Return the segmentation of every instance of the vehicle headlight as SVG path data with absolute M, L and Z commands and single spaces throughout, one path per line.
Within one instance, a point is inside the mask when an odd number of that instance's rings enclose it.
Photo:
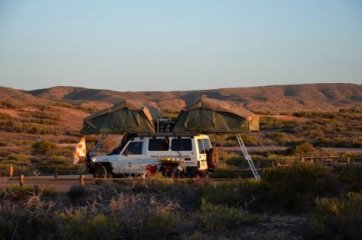
M 91 158 L 91 161 L 94 162 L 96 161 L 96 158 Z

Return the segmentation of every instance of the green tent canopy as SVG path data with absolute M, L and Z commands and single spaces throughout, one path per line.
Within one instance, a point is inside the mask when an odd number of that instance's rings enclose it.
M 199 133 L 238 133 L 252 131 L 259 131 L 259 117 L 251 112 L 235 104 L 203 97 L 188 107 L 180 113 L 175 123 L 173 130 L 173 132 L 178 133 L 196 132 Z
M 155 130 L 153 122 L 156 119 L 152 115 L 149 108 L 141 102 L 133 100 L 124 100 L 120 103 L 110 108 L 92 114 L 83 120 L 83 129 L 80 131 L 84 134 L 114 134 L 137 133 L 155 133 Z

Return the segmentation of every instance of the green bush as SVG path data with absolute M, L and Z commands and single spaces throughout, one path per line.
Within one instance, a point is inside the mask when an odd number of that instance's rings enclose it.
M 305 142 L 301 144 L 294 147 L 292 151 L 293 151 L 293 155 L 299 157 L 315 156 L 319 156 L 321 153 L 321 151 L 313 147 L 313 145 L 307 142 Z
M 273 169 L 264 171 L 262 180 L 266 187 L 268 195 L 267 199 L 269 206 L 273 210 L 299 213 L 312 210 L 315 205 L 314 199 L 318 197 L 331 196 L 337 196 L 342 194 L 343 185 L 331 171 L 330 169 L 318 165 L 308 164 L 295 164 L 290 166 L 280 167 Z
M 202 199 L 207 202 L 214 205 L 223 205 L 228 207 L 241 208 L 247 210 L 256 210 L 260 208 L 260 203 L 263 201 L 262 198 L 266 189 L 262 183 L 262 182 L 254 180 L 240 180 L 233 183 L 227 183 L 214 186 L 206 186 L 200 189 Z
M 2 164 L 0 166 L 0 176 L 6 176 L 8 173 L 7 168 L 12 165 L 14 168 L 14 176 L 18 176 L 21 174 L 31 174 L 32 170 L 32 168 L 27 164 L 16 164 L 16 165 L 10 162 L 2 162 Z
M 183 219 L 176 213 L 159 213 L 150 216 L 146 218 L 141 231 L 139 232 L 141 239 L 178 239 L 182 233 L 182 228 L 185 223 Z
M 287 156 L 278 154 L 270 153 L 265 156 L 259 155 L 252 155 L 252 158 L 256 167 L 259 168 L 265 168 L 282 165 L 285 164 L 293 163 L 295 161 L 295 157 L 293 156 Z M 246 161 L 244 157 L 243 157 L 239 155 L 236 157 L 232 157 L 227 159 L 225 162 L 227 165 L 232 166 L 239 168 L 249 168 L 248 162 Z
M 117 232 L 119 228 L 117 219 L 112 219 L 114 218 L 106 216 L 102 213 L 99 213 L 88 215 L 84 212 L 80 210 L 75 210 L 71 215 L 62 213 L 61 212 L 58 216 L 61 224 L 58 228 L 58 234 L 59 239 L 115 239 L 118 237 Z
M 3 239 L 54 239 L 57 235 L 57 223 L 54 218 L 50 215 L 40 213 L 26 216 L 26 212 L 17 211 L 19 212 L 9 214 L 9 215 L 0 217 L 0 223 L 1 227 L 0 232 L 0 238 Z
M 360 165 L 355 165 L 351 164 L 353 165 L 338 166 L 333 169 L 333 172 L 338 176 L 339 180 L 345 184 L 347 189 L 347 191 L 362 191 L 362 166 Z
M 245 214 L 241 208 L 228 207 L 224 205 L 215 205 L 211 204 L 206 201 L 202 201 L 202 205 L 200 210 L 196 216 L 197 221 L 201 229 L 208 232 L 224 232 L 235 228 L 242 224 L 245 220 Z
M 26 164 L 30 163 L 30 158 L 31 156 L 26 154 L 12 153 L 11 153 L 6 157 L 5 161 L 8 163 L 22 164 Z
M 313 216 L 311 228 L 312 230 L 310 238 L 313 239 L 352 239 L 359 239 L 362 235 L 362 193 L 356 193 L 350 192 L 346 199 L 326 198 L 318 199 L 316 209 Z
M 35 155 L 49 156 L 54 153 L 57 150 L 57 146 L 53 143 L 45 141 L 41 141 L 34 143 L 32 146 L 32 154 Z

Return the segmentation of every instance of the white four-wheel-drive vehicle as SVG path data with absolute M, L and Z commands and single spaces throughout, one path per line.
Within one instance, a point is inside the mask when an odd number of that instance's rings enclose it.
M 212 148 L 209 136 L 200 134 L 196 135 L 191 134 L 187 135 L 163 134 L 156 135 L 142 136 L 134 136 L 126 138 L 120 145 L 109 154 L 100 156 L 88 157 L 88 170 L 96 177 L 117 177 L 147 174 L 152 174 L 157 171 L 162 173 L 164 176 L 175 177 L 186 177 L 205 176 L 211 170 L 216 168 L 218 159 L 217 152 Z

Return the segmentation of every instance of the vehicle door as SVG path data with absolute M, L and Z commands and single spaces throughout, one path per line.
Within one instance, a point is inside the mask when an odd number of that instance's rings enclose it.
M 141 169 L 141 164 L 143 159 L 145 158 L 144 153 L 144 145 L 145 145 L 143 140 L 136 140 L 128 143 L 121 153 L 120 155 L 119 168 L 121 173 L 138 173 Z

